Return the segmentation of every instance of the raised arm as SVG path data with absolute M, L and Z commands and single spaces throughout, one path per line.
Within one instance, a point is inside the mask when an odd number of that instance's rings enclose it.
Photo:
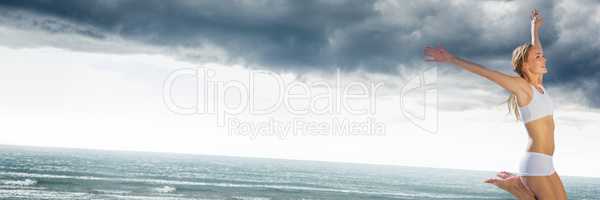
M 425 50 L 426 61 L 430 61 L 446 63 L 452 64 L 457 66 L 470 72 L 474 73 L 490 80 L 496 83 L 508 91 L 514 94 L 520 88 L 518 84 L 518 77 L 511 76 L 500 72 L 495 70 L 489 69 L 485 67 L 480 65 L 463 59 L 453 55 L 445 49 L 441 47 L 435 48 L 430 47 L 426 47 Z
M 539 33 L 542 26 L 544 22 L 542 17 L 538 10 L 534 9 L 531 14 L 531 41 L 532 45 L 539 48 L 540 49 L 542 49 L 542 45 L 540 39 Z

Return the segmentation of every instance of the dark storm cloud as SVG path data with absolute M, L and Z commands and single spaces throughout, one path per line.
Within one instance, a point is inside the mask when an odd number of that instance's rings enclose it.
M 317 68 L 328 67 L 356 68 L 361 67 L 377 71 L 387 71 L 403 63 L 409 63 L 420 59 L 422 47 L 433 42 L 441 42 L 465 56 L 496 56 L 500 52 L 510 51 L 516 41 L 527 37 L 527 26 L 522 26 L 525 30 L 507 34 L 514 36 L 518 33 L 522 33 L 523 37 L 512 37 L 510 42 L 502 42 L 494 41 L 495 33 L 505 34 L 503 30 L 493 30 L 491 26 L 488 35 L 481 35 L 482 29 L 494 22 L 481 17 L 485 14 L 483 10 L 472 4 L 454 5 L 445 1 L 434 2 L 336 1 L 325 0 L 321 1 L 245 1 L 241 0 L 207 1 L 119 0 L 101 0 L 93 1 L 64 0 L 60 1 L 36 0 L 27 1 L 11 0 L 0 3 L 6 7 L 23 9 L 66 19 L 81 24 L 91 25 L 109 34 L 116 34 L 125 38 L 162 46 L 193 46 L 209 44 L 224 48 L 234 58 L 241 58 L 251 63 L 268 67 Z M 526 20 L 518 20 L 520 25 L 527 25 L 527 8 L 523 8 L 522 17 Z M 466 16 L 457 13 L 467 13 L 474 11 L 474 15 Z M 399 11 L 413 16 L 398 15 Z M 409 18 L 409 21 L 395 18 Z M 517 17 L 508 20 L 517 21 Z M 95 37 L 102 37 L 95 32 Z
M 575 13 L 571 10 L 572 4 L 565 1 L 399 1 L 291 0 L 282 1 L 270 0 L 169 1 L 159 0 L 57 0 L 5 0 L 0 2 L 0 7 L 56 17 L 80 25 L 93 27 L 99 31 L 80 30 L 76 33 L 100 39 L 108 35 L 115 35 L 125 39 L 168 48 L 205 46 L 210 45 L 224 49 L 229 59 L 242 60 L 248 65 L 287 70 L 328 70 L 339 68 L 350 70 L 359 68 L 374 72 L 396 72 L 397 67 L 406 67 L 422 62 L 422 48 L 427 45 L 441 43 L 456 54 L 486 64 L 505 59 L 509 64 L 511 52 L 518 44 L 529 41 L 529 9 L 540 8 L 546 19 L 542 37 L 551 70 L 546 83 L 553 84 L 586 85 L 585 90 L 594 106 L 600 106 L 600 86 L 593 82 L 599 79 L 597 30 L 598 22 L 584 16 L 597 16 L 598 3 L 593 1 L 578 1 L 574 3 L 589 9 Z M 577 38 L 565 39 L 565 29 L 583 29 L 574 34 Z M 61 27 L 51 26 L 56 33 Z M 509 66 L 490 66 L 508 68 Z
M 600 107 L 600 40 L 597 39 L 600 34 L 600 2 L 596 1 L 563 1 L 554 8 L 554 15 L 561 17 L 553 22 L 558 29 L 560 36 L 553 45 L 545 49 L 548 65 L 550 72 L 547 77 L 547 82 L 551 84 L 557 84 L 562 85 L 571 90 L 576 91 L 582 91 L 585 95 L 590 105 L 594 107 Z
M 190 47 L 209 44 L 224 48 L 233 57 L 239 57 L 251 63 L 267 66 L 294 67 L 320 67 L 324 64 L 331 64 L 333 54 L 328 43 L 328 35 L 335 31 L 367 19 L 376 14 L 371 7 L 373 2 L 367 1 L 337 2 L 333 1 L 318 2 L 314 1 L 188 1 L 138 0 L 126 1 L 65 1 L 2 1 L 3 6 L 23 9 L 59 17 L 83 24 L 90 24 L 110 34 L 116 34 L 125 38 L 157 45 Z

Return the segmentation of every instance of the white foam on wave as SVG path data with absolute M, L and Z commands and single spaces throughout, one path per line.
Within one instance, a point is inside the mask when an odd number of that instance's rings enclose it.
M 127 194 L 95 194 L 76 192 L 67 192 L 47 191 L 33 190 L 17 189 L 12 190 L 0 190 L 0 199 L 36 199 L 59 200 L 86 199 L 104 199 L 127 200 L 221 200 L 219 199 L 195 198 L 178 197 L 160 196 L 133 195 Z
M 37 199 L 60 200 L 83 199 L 90 199 L 88 194 L 75 192 L 66 192 L 44 191 L 37 190 L 21 189 L 14 189 L 12 190 L 0 190 L 0 199 Z
M 108 196 L 103 196 L 104 198 L 108 197 L 112 197 L 108 199 L 128 200 L 223 200 L 221 199 L 216 199 L 196 198 L 177 197 L 161 196 L 155 196 L 135 195 L 106 195 Z
M 108 190 L 96 189 L 98 190 L 93 190 L 93 192 L 91 193 L 98 194 L 124 194 L 122 195 L 126 194 L 130 194 L 131 192 L 132 191 L 120 190 Z
M 154 188 L 154 191 L 162 193 L 171 193 L 176 191 L 176 188 L 171 186 L 162 186 L 164 187 Z
M 265 188 L 289 190 L 312 191 L 326 192 L 347 193 L 377 195 L 383 195 L 418 198 L 444 198 L 453 199 L 472 198 L 495 199 L 495 197 L 489 197 L 477 195 L 451 194 L 441 194 L 422 192 L 410 191 L 412 192 L 391 192 L 369 191 L 350 189 L 335 188 L 313 187 L 305 186 L 283 185 L 259 184 L 228 183 L 224 182 L 219 183 L 211 182 L 180 181 L 174 180 L 152 179 L 128 178 L 110 178 L 100 177 L 78 176 L 54 175 L 29 173 L 11 172 L 0 172 L 0 175 L 9 175 L 22 177 L 37 178 L 43 177 L 46 178 L 62 178 L 69 179 L 92 180 L 115 181 L 128 182 L 148 183 L 166 185 L 184 185 L 207 186 L 221 187 L 244 188 Z M 174 187 L 168 186 L 163 186 L 161 191 L 168 191 L 172 189 L 176 190 Z
M 265 197 L 258 197 L 242 196 L 235 196 L 230 198 L 237 200 L 239 199 L 240 200 L 271 200 L 271 198 Z
M 23 180 L 0 180 L 0 183 L 3 185 L 23 186 L 32 186 L 37 184 L 37 180 L 31 179 L 25 179 Z

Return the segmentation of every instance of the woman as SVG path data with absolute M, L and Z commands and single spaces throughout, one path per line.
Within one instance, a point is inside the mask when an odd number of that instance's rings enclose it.
M 553 167 L 554 137 L 553 103 L 543 86 L 543 75 L 547 72 L 546 63 L 539 37 L 539 30 L 543 24 L 543 20 L 538 12 L 532 10 L 531 24 L 532 44 L 524 44 L 518 47 L 513 51 L 512 62 L 514 71 L 520 76 L 512 76 L 486 68 L 453 55 L 441 47 L 435 48 L 427 47 L 425 50 L 426 60 L 453 64 L 466 70 L 484 77 L 496 83 L 512 94 L 508 100 L 509 110 L 514 112 L 517 119 L 523 120 L 529 136 L 529 147 L 520 164 L 519 171 L 520 179 L 525 188 L 533 193 L 537 199 L 545 200 L 568 199 L 561 180 Z M 508 177 L 513 176 L 505 173 L 503 176 Z M 515 191 L 508 190 L 514 194 Z

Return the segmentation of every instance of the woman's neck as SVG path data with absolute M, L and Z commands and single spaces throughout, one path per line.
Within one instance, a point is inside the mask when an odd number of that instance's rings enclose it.
M 528 82 L 529 81 L 532 85 L 537 86 L 541 86 L 543 82 L 542 77 L 542 75 L 536 74 L 530 74 Z

